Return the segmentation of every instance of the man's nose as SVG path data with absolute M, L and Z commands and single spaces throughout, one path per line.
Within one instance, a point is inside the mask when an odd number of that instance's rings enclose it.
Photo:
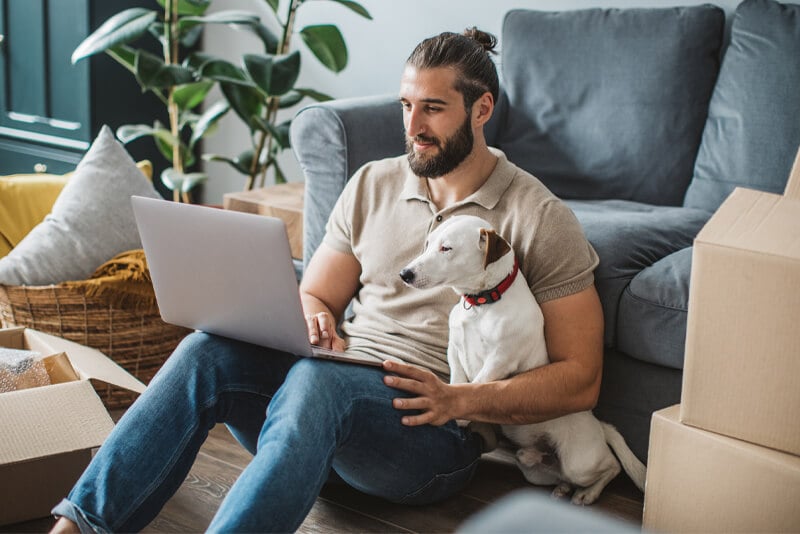
M 425 134 L 424 124 L 421 117 L 420 113 L 413 109 L 407 112 L 406 121 L 406 132 L 409 137 L 414 137 L 420 134 Z

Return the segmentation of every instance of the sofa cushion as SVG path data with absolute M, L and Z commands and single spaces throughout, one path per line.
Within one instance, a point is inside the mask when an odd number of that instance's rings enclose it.
M 0 260 L 0 283 L 8 285 L 43 285 L 88 278 L 101 264 L 123 251 L 140 248 L 141 244 L 130 201 L 132 195 L 160 198 L 152 184 L 142 173 L 108 127 L 104 126 L 55 201 L 51 212 L 5 257 Z
M 595 271 L 595 283 L 603 307 L 605 323 L 605 342 L 607 346 L 615 346 L 618 318 L 618 308 L 621 296 L 632 279 L 642 270 L 674 252 L 691 245 L 694 237 L 711 215 L 706 211 L 679 207 L 656 206 L 621 200 L 603 201 L 567 201 L 581 224 L 588 239 L 599 255 L 599 264 Z
M 737 185 L 777 193 L 783 190 L 800 141 L 800 47 L 800 5 L 779 3 L 772 0 L 746 0 L 738 6 L 733 18 L 730 44 L 725 53 L 718 80 L 710 104 L 708 117 L 695 167 L 693 180 L 687 192 L 685 202 L 687 206 L 715 210 Z
M 683 366 L 692 255 L 693 247 L 688 247 L 665 257 L 636 275 L 621 296 L 618 315 L 617 348 L 632 357 L 644 361 L 682 370 Z
M 589 199 L 616 198 L 661 205 L 681 205 L 690 179 L 718 67 L 725 15 L 718 7 L 705 5 L 664 9 L 595 9 L 555 12 L 512 10 L 505 15 L 502 32 L 502 72 L 509 105 L 507 126 L 500 136 L 497 144 L 513 162 L 540 178 L 559 197 Z

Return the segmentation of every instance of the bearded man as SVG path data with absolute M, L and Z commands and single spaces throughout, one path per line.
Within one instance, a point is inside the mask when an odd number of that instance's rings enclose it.
M 178 347 L 143 394 L 125 414 L 68 497 L 55 507 L 56 531 L 137 531 L 147 526 L 182 483 L 210 429 L 221 421 L 254 456 L 221 504 L 208 531 L 296 531 L 332 473 L 363 492 L 401 503 L 426 504 L 450 497 L 468 484 L 482 451 L 482 439 L 456 424 L 455 419 L 502 424 L 533 423 L 592 408 L 597 401 L 602 367 L 602 313 L 592 274 L 598 260 L 571 211 L 535 178 L 509 162 L 500 151 L 487 147 L 482 129 L 491 116 L 500 90 L 492 55 L 496 39 L 472 27 L 463 34 L 444 33 L 421 42 L 409 57 L 402 74 L 399 96 L 407 139 L 407 155 L 366 164 L 353 175 L 330 216 L 325 239 L 308 264 L 300 289 L 311 342 L 329 348 L 376 356 L 384 360 L 383 369 L 305 358 L 204 333 L 191 334 Z M 423 250 L 428 234 L 450 216 L 472 214 L 488 220 L 512 245 L 545 318 L 545 337 L 551 364 L 505 380 L 482 384 L 449 385 L 446 353 L 449 311 L 459 298 L 449 289 L 415 290 L 405 287 L 397 273 Z M 352 301 L 354 315 L 343 321 L 345 310 Z

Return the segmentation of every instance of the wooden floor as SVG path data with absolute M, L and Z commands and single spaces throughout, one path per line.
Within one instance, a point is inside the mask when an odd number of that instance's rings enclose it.
M 419 507 L 392 504 L 360 493 L 344 485 L 327 485 L 298 532 L 311 534 L 341 532 L 453 532 L 464 520 L 515 489 L 532 487 L 525 482 L 520 472 L 502 454 L 492 453 L 484 456 L 475 477 L 466 490 L 459 495 L 439 504 Z M 187 479 L 162 512 L 144 531 L 153 533 L 194 532 L 204 531 L 226 493 L 250 459 L 250 454 L 238 444 L 223 425 L 217 425 L 204 445 Z M 594 505 L 585 509 L 585 514 L 600 511 L 640 526 L 642 517 L 643 496 L 623 473 L 611 483 Z M 48 518 L 0 528 L 0 532 L 46 532 L 54 521 Z M 548 494 L 551 488 L 536 488 Z

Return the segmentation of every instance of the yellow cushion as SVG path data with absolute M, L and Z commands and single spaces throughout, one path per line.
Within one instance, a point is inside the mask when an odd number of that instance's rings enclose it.
M 62 175 L 40 174 L 21 174 L 5 176 L 0 176 L 0 257 L 7 255 L 36 225 L 40 223 L 51 210 L 53 204 L 72 173 Z M 144 160 L 136 164 L 148 179 L 152 181 L 152 165 L 150 161 Z

